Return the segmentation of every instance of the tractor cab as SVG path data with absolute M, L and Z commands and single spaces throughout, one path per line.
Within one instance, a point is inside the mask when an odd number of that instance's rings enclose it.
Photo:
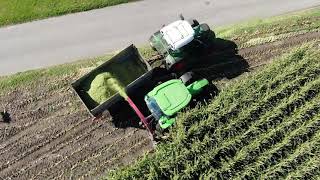
M 161 84 L 156 87 L 145 96 L 145 101 L 152 115 L 158 122 L 158 123 L 163 130 L 169 127 L 174 124 L 175 120 L 175 115 L 189 104 L 194 95 L 199 94 L 203 88 L 210 83 L 205 79 L 193 82 L 191 85 L 186 86 L 182 80 L 178 79 L 173 79 Z
M 179 49 L 188 44 L 194 39 L 195 32 L 191 25 L 186 21 L 184 20 L 179 20 L 177 21 L 172 23 L 167 26 L 163 27 L 160 31 L 161 34 L 163 38 L 167 43 L 169 45 L 170 49 L 174 51 Z
M 183 60 L 192 56 L 193 55 L 197 55 L 209 46 L 206 45 L 211 42 L 215 37 L 214 32 L 210 30 L 209 26 L 206 24 L 201 24 L 196 20 L 185 20 L 182 16 L 181 19 L 161 28 L 160 30 L 153 34 L 149 40 L 150 46 L 162 56 L 163 56 L 165 65 L 166 65 L 167 69 L 175 69 L 175 66 L 179 65 L 179 63 L 185 63 Z M 174 71 L 182 71 L 178 67 L 178 69 Z

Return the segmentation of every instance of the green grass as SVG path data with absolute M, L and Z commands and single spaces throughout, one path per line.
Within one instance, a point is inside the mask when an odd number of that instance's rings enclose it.
M 312 45 L 308 44 L 294 50 L 276 61 L 263 70 L 247 77 L 231 85 L 209 104 L 180 114 L 176 126 L 171 132 L 170 140 L 156 148 L 156 152 L 121 170 L 111 173 L 110 179 L 180 179 L 217 178 L 228 179 L 237 178 L 241 179 L 250 178 L 256 179 L 263 178 L 273 178 L 277 179 L 285 177 L 299 169 L 306 168 L 303 163 L 320 155 L 320 93 L 320 51 Z M 314 174 L 319 174 L 319 167 L 309 166 L 316 169 Z M 302 172 L 298 176 L 311 176 Z
M 65 64 L 56 66 L 46 69 L 40 69 L 27 71 L 8 76 L 4 76 L 0 77 L 0 95 L 7 93 L 11 91 L 16 88 L 27 86 L 31 86 L 39 82 L 44 79 L 57 78 L 65 76 L 77 76 L 78 73 L 79 75 L 79 69 L 88 67 L 93 66 L 97 66 L 97 63 L 101 61 L 101 59 L 108 59 L 111 57 L 109 56 L 104 56 L 106 57 L 102 57 L 90 59 L 84 61 L 80 61 L 75 63 Z
M 278 35 L 290 33 L 303 32 L 307 32 L 312 31 L 320 28 L 320 8 L 314 8 L 316 9 L 307 10 L 296 13 L 292 13 L 285 15 L 264 19 L 260 19 L 252 20 L 248 22 L 234 25 L 226 26 L 217 28 L 216 31 L 219 36 L 220 37 L 233 40 L 241 44 L 251 40 L 251 41 L 256 38 L 271 38 Z
M 34 20 L 39 19 L 71 13 L 85 11 L 98 8 L 115 5 L 117 4 L 130 2 L 136 0 L 0 0 L 0 26 L 15 24 Z

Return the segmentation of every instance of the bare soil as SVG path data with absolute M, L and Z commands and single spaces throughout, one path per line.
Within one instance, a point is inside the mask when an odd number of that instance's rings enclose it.
M 12 120 L 9 124 L 0 122 L 0 179 L 93 179 L 104 176 L 108 171 L 130 163 L 146 153 L 151 151 L 153 147 L 146 130 L 132 127 L 122 128 L 117 128 L 113 125 L 111 116 L 105 116 L 100 119 L 93 121 L 88 113 L 80 102 L 75 93 L 71 90 L 70 83 L 77 78 L 69 76 L 52 79 L 45 79 L 39 82 L 36 86 L 20 88 L 13 91 L 0 97 L 0 108 L 5 106 L 11 115 Z M 289 48 L 300 44 L 306 42 L 320 39 L 320 32 L 312 32 L 278 41 L 239 50 L 238 60 L 245 60 L 248 65 L 245 71 L 253 71 L 258 67 L 265 64 L 270 63 L 272 58 L 281 54 Z M 237 70 L 226 66 L 233 63 L 238 59 L 234 59 L 223 63 L 205 68 L 210 72 L 221 68 L 225 72 Z

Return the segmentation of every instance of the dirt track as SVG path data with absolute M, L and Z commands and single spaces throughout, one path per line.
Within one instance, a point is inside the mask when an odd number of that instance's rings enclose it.
M 110 118 L 106 117 L 97 121 L 92 121 L 87 113 L 70 88 L 69 83 L 76 77 L 62 77 L 59 79 L 44 80 L 35 87 L 26 87 L 22 89 L 17 89 L 4 96 L 0 97 L 0 107 L 7 105 L 8 110 L 11 114 L 13 120 L 10 124 L 0 123 L 0 179 L 63 179 L 72 178 L 76 179 L 93 178 L 99 177 L 105 175 L 106 171 L 129 163 L 153 148 L 145 130 L 132 128 L 122 129 L 118 129 L 113 126 Z M 246 60 L 252 69 L 263 64 L 269 63 L 271 58 L 282 53 L 288 48 L 311 40 L 320 39 L 320 32 L 313 32 L 289 38 L 285 40 L 252 47 L 239 50 L 239 54 Z

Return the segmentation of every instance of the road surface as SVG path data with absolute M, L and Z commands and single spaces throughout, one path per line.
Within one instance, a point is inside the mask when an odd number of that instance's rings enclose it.
M 95 10 L 58 17 L 12 26 L 0 28 L 0 75 L 6 75 L 32 69 L 70 62 L 89 57 L 96 56 L 124 48 L 132 43 L 139 45 L 146 44 L 148 39 L 153 32 L 157 30 L 164 24 L 176 20 L 179 13 L 183 13 L 186 18 L 191 17 L 195 17 L 201 22 L 205 22 L 211 25 L 216 26 L 231 24 L 253 18 L 262 18 L 276 15 L 320 5 L 320 0 L 210 0 L 145 0 L 136 2 Z

